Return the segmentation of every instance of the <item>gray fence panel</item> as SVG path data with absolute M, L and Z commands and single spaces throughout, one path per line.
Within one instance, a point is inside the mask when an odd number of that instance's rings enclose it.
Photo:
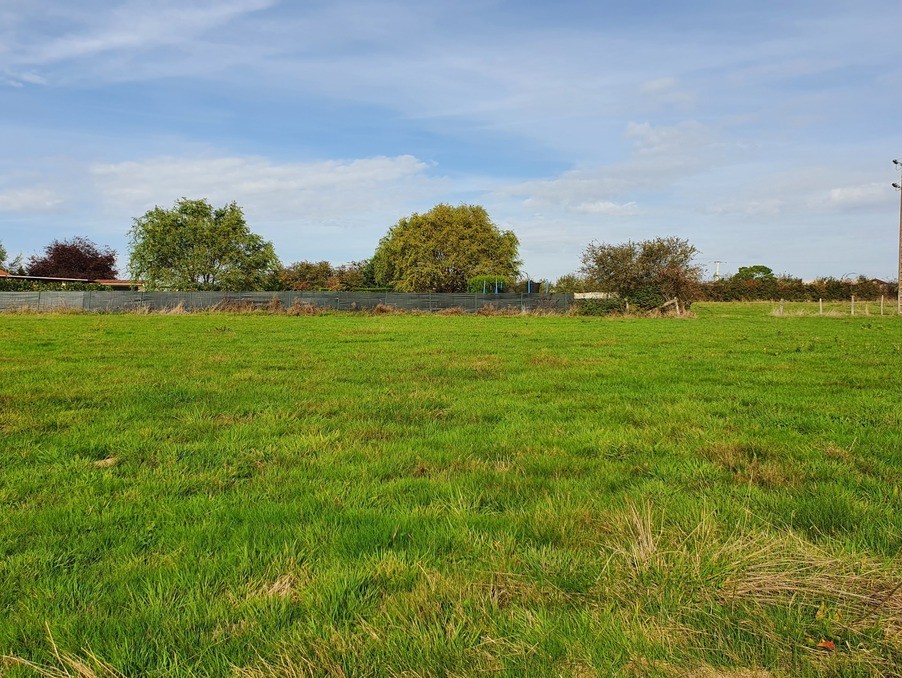
M 439 311 L 452 308 L 459 308 L 467 312 L 476 312 L 487 306 L 502 309 L 566 311 L 573 302 L 573 294 L 538 295 L 514 294 L 447 294 L 374 292 L 167 292 L 103 291 L 69 292 L 44 291 L 40 292 L 0 292 L 0 310 L 27 309 L 35 310 L 80 309 L 92 311 L 124 312 L 142 309 L 159 310 L 182 308 L 188 311 L 250 307 L 257 308 L 268 308 L 277 302 L 283 308 L 289 308 L 294 304 L 310 304 L 323 309 L 350 310 L 371 310 L 382 304 L 401 311 Z
M 97 311 L 130 311 L 138 309 L 143 306 L 143 295 L 141 292 L 121 291 L 90 291 L 85 293 L 84 300 L 84 306 L 85 310 Z
M 73 309 L 82 310 L 84 307 L 84 298 L 85 292 L 77 291 L 68 292 L 60 291 L 41 291 L 38 309 L 44 311 L 48 311 L 66 309 Z
M 36 311 L 39 307 L 40 301 L 40 292 L 4 292 L 0 294 L 0 309 L 5 310 L 31 309 Z

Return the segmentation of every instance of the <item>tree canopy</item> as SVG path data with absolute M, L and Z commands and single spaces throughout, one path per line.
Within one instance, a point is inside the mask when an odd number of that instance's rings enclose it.
M 771 268 L 763 265 L 754 265 L 752 266 L 740 267 L 737 272 L 733 277 L 736 280 L 775 280 L 776 277 Z
M 2 242 L 0 242 L 0 268 L 4 268 L 6 260 L 7 254 L 6 250 L 3 246 Z
M 27 274 L 33 276 L 67 278 L 98 279 L 115 279 L 118 273 L 116 266 L 116 252 L 108 247 L 101 248 L 89 239 L 82 237 L 76 237 L 70 240 L 55 240 L 45 247 L 44 254 L 31 256 L 27 263 Z
M 205 199 L 194 200 L 182 198 L 170 209 L 156 207 L 135 220 L 129 235 L 130 251 L 129 271 L 134 278 L 143 280 L 147 289 L 220 290 L 257 290 L 270 288 L 277 273 L 279 263 L 271 243 L 250 231 L 241 208 L 233 202 L 215 210 Z
M 342 290 L 346 291 L 363 288 L 371 288 L 376 286 L 373 276 L 371 260 L 366 259 L 336 266 L 327 261 L 312 262 L 308 261 L 299 261 L 280 269 L 278 277 L 280 287 L 291 290 Z
M 675 237 L 666 237 L 638 242 L 628 242 L 620 244 L 592 243 L 587 247 L 582 256 L 581 274 L 590 282 L 603 291 L 614 292 L 626 299 L 631 299 L 641 306 L 650 308 L 674 297 L 686 302 L 692 299 L 701 276 L 701 268 L 691 264 L 698 250 L 686 240 Z
M 483 207 L 476 205 L 451 206 L 446 204 L 440 204 L 424 214 L 417 213 L 401 219 L 380 241 L 373 258 L 374 273 L 377 283 L 404 292 L 464 292 L 467 288 L 467 280 L 481 274 L 513 278 L 519 274 L 518 240 L 512 231 L 501 231 L 491 220 Z

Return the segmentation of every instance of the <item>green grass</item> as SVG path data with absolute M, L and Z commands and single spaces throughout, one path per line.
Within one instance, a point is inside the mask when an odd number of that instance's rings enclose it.
M 301 318 L 258 314 L 134 315 L 0 315 L 0 649 L 9 676 L 32 674 L 25 661 L 72 674 L 179 675 L 475 675 L 663 675 L 745 668 L 783 675 L 887 675 L 902 663 L 902 509 L 902 323 L 898 317 L 771 317 L 769 305 L 704 305 L 685 320 L 336 314 Z

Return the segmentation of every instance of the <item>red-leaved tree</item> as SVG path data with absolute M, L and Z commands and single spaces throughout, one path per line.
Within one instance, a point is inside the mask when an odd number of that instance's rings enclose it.
M 63 241 L 55 240 L 46 247 L 43 254 L 30 257 L 27 264 L 28 275 L 46 277 L 75 278 L 95 280 L 116 278 L 118 272 L 115 266 L 116 252 L 108 247 L 101 248 L 90 240 L 82 236 Z

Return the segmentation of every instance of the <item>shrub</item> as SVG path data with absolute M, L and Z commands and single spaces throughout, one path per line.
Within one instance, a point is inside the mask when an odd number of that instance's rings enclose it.
M 660 307 L 667 301 L 659 287 L 647 286 L 636 289 L 625 299 L 630 305 L 634 305 L 644 311 L 652 310 Z
M 6 292 L 25 291 L 108 291 L 109 287 L 94 283 L 51 283 L 27 280 L 15 279 L 11 279 L 4 276 L 0 278 L 0 291 Z
M 623 313 L 626 308 L 626 300 L 619 298 L 610 298 L 606 299 L 579 299 L 575 300 L 572 306 L 572 311 L 575 315 L 590 316 L 600 316 Z

